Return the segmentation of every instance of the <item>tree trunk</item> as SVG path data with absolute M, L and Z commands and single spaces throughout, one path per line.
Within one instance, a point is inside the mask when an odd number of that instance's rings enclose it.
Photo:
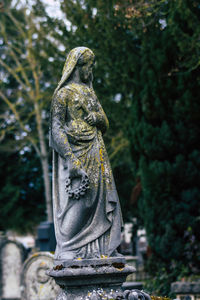
M 53 220 L 52 200 L 51 193 L 51 188 L 49 176 L 48 165 L 48 153 L 45 141 L 45 136 L 43 130 L 41 112 L 39 106 L 37 102 L 34 103 L 34 104 L 36 116 L 36 120 L 38 133 L 39 138 L 40 150 L 41 153 L 40 158 L 42 167 L 44 184 L 45 194 L 46 207 L 47 215 L 47 220 L 50 222 L 54 221 Z
M 50 222 L 54 221 L 53 220 L 52 202 L 51 191 L 51 187 L 49 178 L 48 161 L 48 155 L 41 157 L 41 162 L 43 173 L 44 186 L 45 192 L 46 209 L 47 215 L 47 220 Z

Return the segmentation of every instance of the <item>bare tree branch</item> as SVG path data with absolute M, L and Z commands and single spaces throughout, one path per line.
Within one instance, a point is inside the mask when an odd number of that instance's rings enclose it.
M 13 69 L 11 69 L 0 57 L 0 64 L 10 73 L 23 88 L 26 92 L 26 89 L 27 91 L 26 86 L 24 83 L 16 73 Z
M 11 11 L 7 11 L 7 14 L 21 35 L 20 39 L 17 39 L 17 46 L 9 43 L 6 38 L 6 28 L 1 29 L 4 35 L 7 48 L 6 50 L 9 50 L 8 55 L 14 60 L 15 68 L 10 67 L 7 63 L 0 59 L 0 65 L 2 65 L 9 74 L 13 76 L 22 88 L 22 90 L 18 92 L 18 96 L 21 92 L 22 102 L 14 104 L 0 91 L 0 95 L 5 103 L 6 103 L 14 115 L 22 130 L 28 134 L 26 138 L 34 148 L 40 159 L 43 172 L 44 184 L 48 220 L 52 221 L 53 217 L 52 212 L 51 191 L 51 187 L 49 178 L 48 153 L 43 125 L 42 114 L 42 106 L 39 104 L 43 94 L 40 88 L 40 84 L 41 72 L 33 50 L 34 46 L 32 38 L 33 34 L 36 30 L 35 24 L 32 19 L 32 15 L 26 16 L 26 9 L 23 10 L 24 23 L 17 20 L 13 15 Z M 37 130 L 38 139 L 37 142 L 34 140 L 33 133 L 32 136 L 25 126 L 32 116 L 34 117 Z M 31 99 L 31 112 L 26 115 L 25 123 L 23 120 L 25 110 L 27 106 L 25 105 L 26 97 L 30 101 Z M 24 54 L 24 46 L 26 53 L 26 57 L 21 61 L 17 54 L 22 55 Z M 27 42 L 23 45 L 21 43 L 21 39 Z M 30 72 L 28 77 L 27 73 L 27 67 Z M 24 24 L 25 22 L 26 30 L 24 30 Z M 25 62 L 26 68 L 24 65 Z
M 20 127 L 23 131 L 27 133 L 27 138 L 31 143 L 35 150 L 38 155 L 41 156 L 41 153 L 34 140 L 30 135 L 30 133 L 26 128 L 23 123 L 16 109 L 14 104 L 0 91 L 0 95 L 3 100 L 9 107 L 13 113 L 20 126 Z
M 23 28 L 20 23 L 13 15 L 10 10 L 6 12 L 8 13 L 7 14 L 13 22 L 19 31 L 22 35 L 24 39 L 28 38 L 26 36 L 25 30 L 24 32 Z
M 4 24 L 2 24 L 1 27 L 1 31 L 2 35 L 4 38 L 4 40 L 6 44 L 9 49 L 10 53 L 12 57 L 16 63 L 16 64 L 18 67 L 18 71 L 20 71 L 22 75 L 27 86 L 29 86 L 30 89 L 31 87 L 31 86 L 28 79 L 27 75 L 24 70 L 24 69 L 15 52 L 13 51 L 12 46 L 12 45 L 8 43 L 7 37 Z

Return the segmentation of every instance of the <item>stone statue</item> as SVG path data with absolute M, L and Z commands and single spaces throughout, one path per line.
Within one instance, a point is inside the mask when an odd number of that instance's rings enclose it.
M 57 246 L 55 254 L 55 260 L 58 264 L 67 260 L 96 259 L 119 256 L 116 250 L 120 243 L 121 227 L 122 223 L 120 205 L 108 157 L 103 140 L 102 136 L 108 128 L 108 120 L 96 95 L 93 89 L 92 84 L 93 77 L 92 70 L 95 60 L 95 56 L 91 50 L 85 47 L 77 47 L 70 51 L 65 62 L 61 79 L 54 93 L 51 110 L 50 137 L 50 145 L 53 149 L 53 197 L 55 230 L 57 242 Z
M 60 286 L 60 290 L 55 300 L 124 299 L 151 300 L 150 296 L 142 291 L 134 290 L 122 290 L 122 284 L 128 275 L 135 271 L 133 267 L 126 264 L 125 258 L 119 255 L 116 250 L 120 243 L 122 222 L 120 206 L 110 165 L 103 140 L 102 135 L 108 128 L 108 120 L 96 96 L 92 86 L 92 69 L 95 58 L 93 53 L 90 49 L 83 47 L 77 47 L 70 51 L 66 60 L 61 79 L 53 95 L 51 111 L 50 134 L 50 145 L 53 149 L 53 189 L 54 221 L 57 244 L 54 261 L 54 267 L 46 273 L 55 280 L 56 284 Z

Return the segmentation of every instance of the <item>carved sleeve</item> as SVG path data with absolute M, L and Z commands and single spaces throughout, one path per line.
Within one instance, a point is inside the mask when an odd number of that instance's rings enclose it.
M 73 157 L 73 155 L 72 150 L 68 141 L 67 134 L 65 130 L 65 121 L 67 109 L 67 91 L 63 89 L 61 89 L 54 98 L 53 100 L 51 112 L 51 140 L 52 138 L 51 144 L 53 149 L 58 152 L 58 153 L 61 157 L 65 159 L 68 158 Z
M 102 132 L 103 133 L 107 132 L 106 131 L 109 127 L 109 122 L 105 113 L 100 103 L 98 103 L 98 111 L 96 113 L 96 124 L 97 128 L 99 128 Z

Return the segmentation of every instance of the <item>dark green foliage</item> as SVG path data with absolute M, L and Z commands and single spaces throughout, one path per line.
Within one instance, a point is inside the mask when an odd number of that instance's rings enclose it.
M 129 169 L 131 158 L 125 158 L 119 153 L 114 164 L 114 169 L 124 214 L 127 215 L 127 203 L 124 197 L 130 197 L 130 191 L 134 181 L 133 174 L 140 176 L 143 192 L 139 202 L 140 215 L 147 231 L 148 239 L 152 252 L 148 270 L 152 274 L 156 274 L 162 265 L 163 274 L 171 273 L 167 283 L 165 276 L 158 276 L 163 279 L 158 284 L 159 293 L 168 293 L 170 282 L 186 271 L 182 272 L 183 265 L 187 263 L 187 272 L 196 272 L 199 267 L 198 253 L 199 249 L 199 239 L 197 233 L 199 225 L 199 153 L 199 140 L 200 128 L 199 119 L 200 103 L 198 99 L 199 79 L 199 36 L 200 30 L 198 18 L 199 12 L 197 2 L 181 1 L 153 1 L 149 2 L 141 1 L 113 1 L 87 0 L 78 5 L 79 1 L 66 1 L 62 3 L 62 8 L 72 23 L 71 37 L 66 37 L 71 48 L 82 44 L 93 49 L 97 57 L 97 63 L 95 69 L 95 88 L 111 122 L 111 137 L 106 136 L 106 141 L 108 145 L 112 144 L 112 139 L 120 130 L 129 142 L 126 147 L 131 144 L 132 156 L 134 163 Z M 118 92 L 122 95 L 121 99 L 117 104 L 113 99 Z M 132 179 L 128 186 L 129 175 Z M 192 233 L 188 236 L 188 230 Z
M 39 163 L 32 152 L 27 152 L 23 155 L 19 155 L 18 153 L 7 153 L 1 153 L 0 170 L 1 170 L 0 175 L 1 188 L 0 193 L 0 230 L 3 231 L 9 229 L 16 230 L 21 233 L 33 231 L 35 227 L 40 221 L 45 219 L 45 203 L 43 195 L 43 188 L 41 174 L 41 168 Z
M 132 148 L 139 155 L 138 168 L 141 178 L 143 194 L 139 204 L 141 213 L 147 233 L 149 244 L 153 253 L 148 263 L 148 271 L 155 276 L 155 283 L 158 292 L 165 294 L 169 291 L 171 281 L 183 276 L 200 271 L 200 238 L 199 234 L 200 222 L 200 209 L 199 205 L 200 199 L 200 145 L 199 141 L 200 131 L 200 103 L 197 91 L 200 89 L 200 67 L 199 63 L 200 45 L 199 40 L 200 28 L 199 17 L 200 9 L 196 1 L 169 1 L 162 5 L 159 12 L 164 22 L 164 28 L 161 28 L 157 12 L 152 11 L 152 21 L 141 35 L 142 45 L 141 50 L 140 93 L 136 96 L 132 106 L 133 112 Z

